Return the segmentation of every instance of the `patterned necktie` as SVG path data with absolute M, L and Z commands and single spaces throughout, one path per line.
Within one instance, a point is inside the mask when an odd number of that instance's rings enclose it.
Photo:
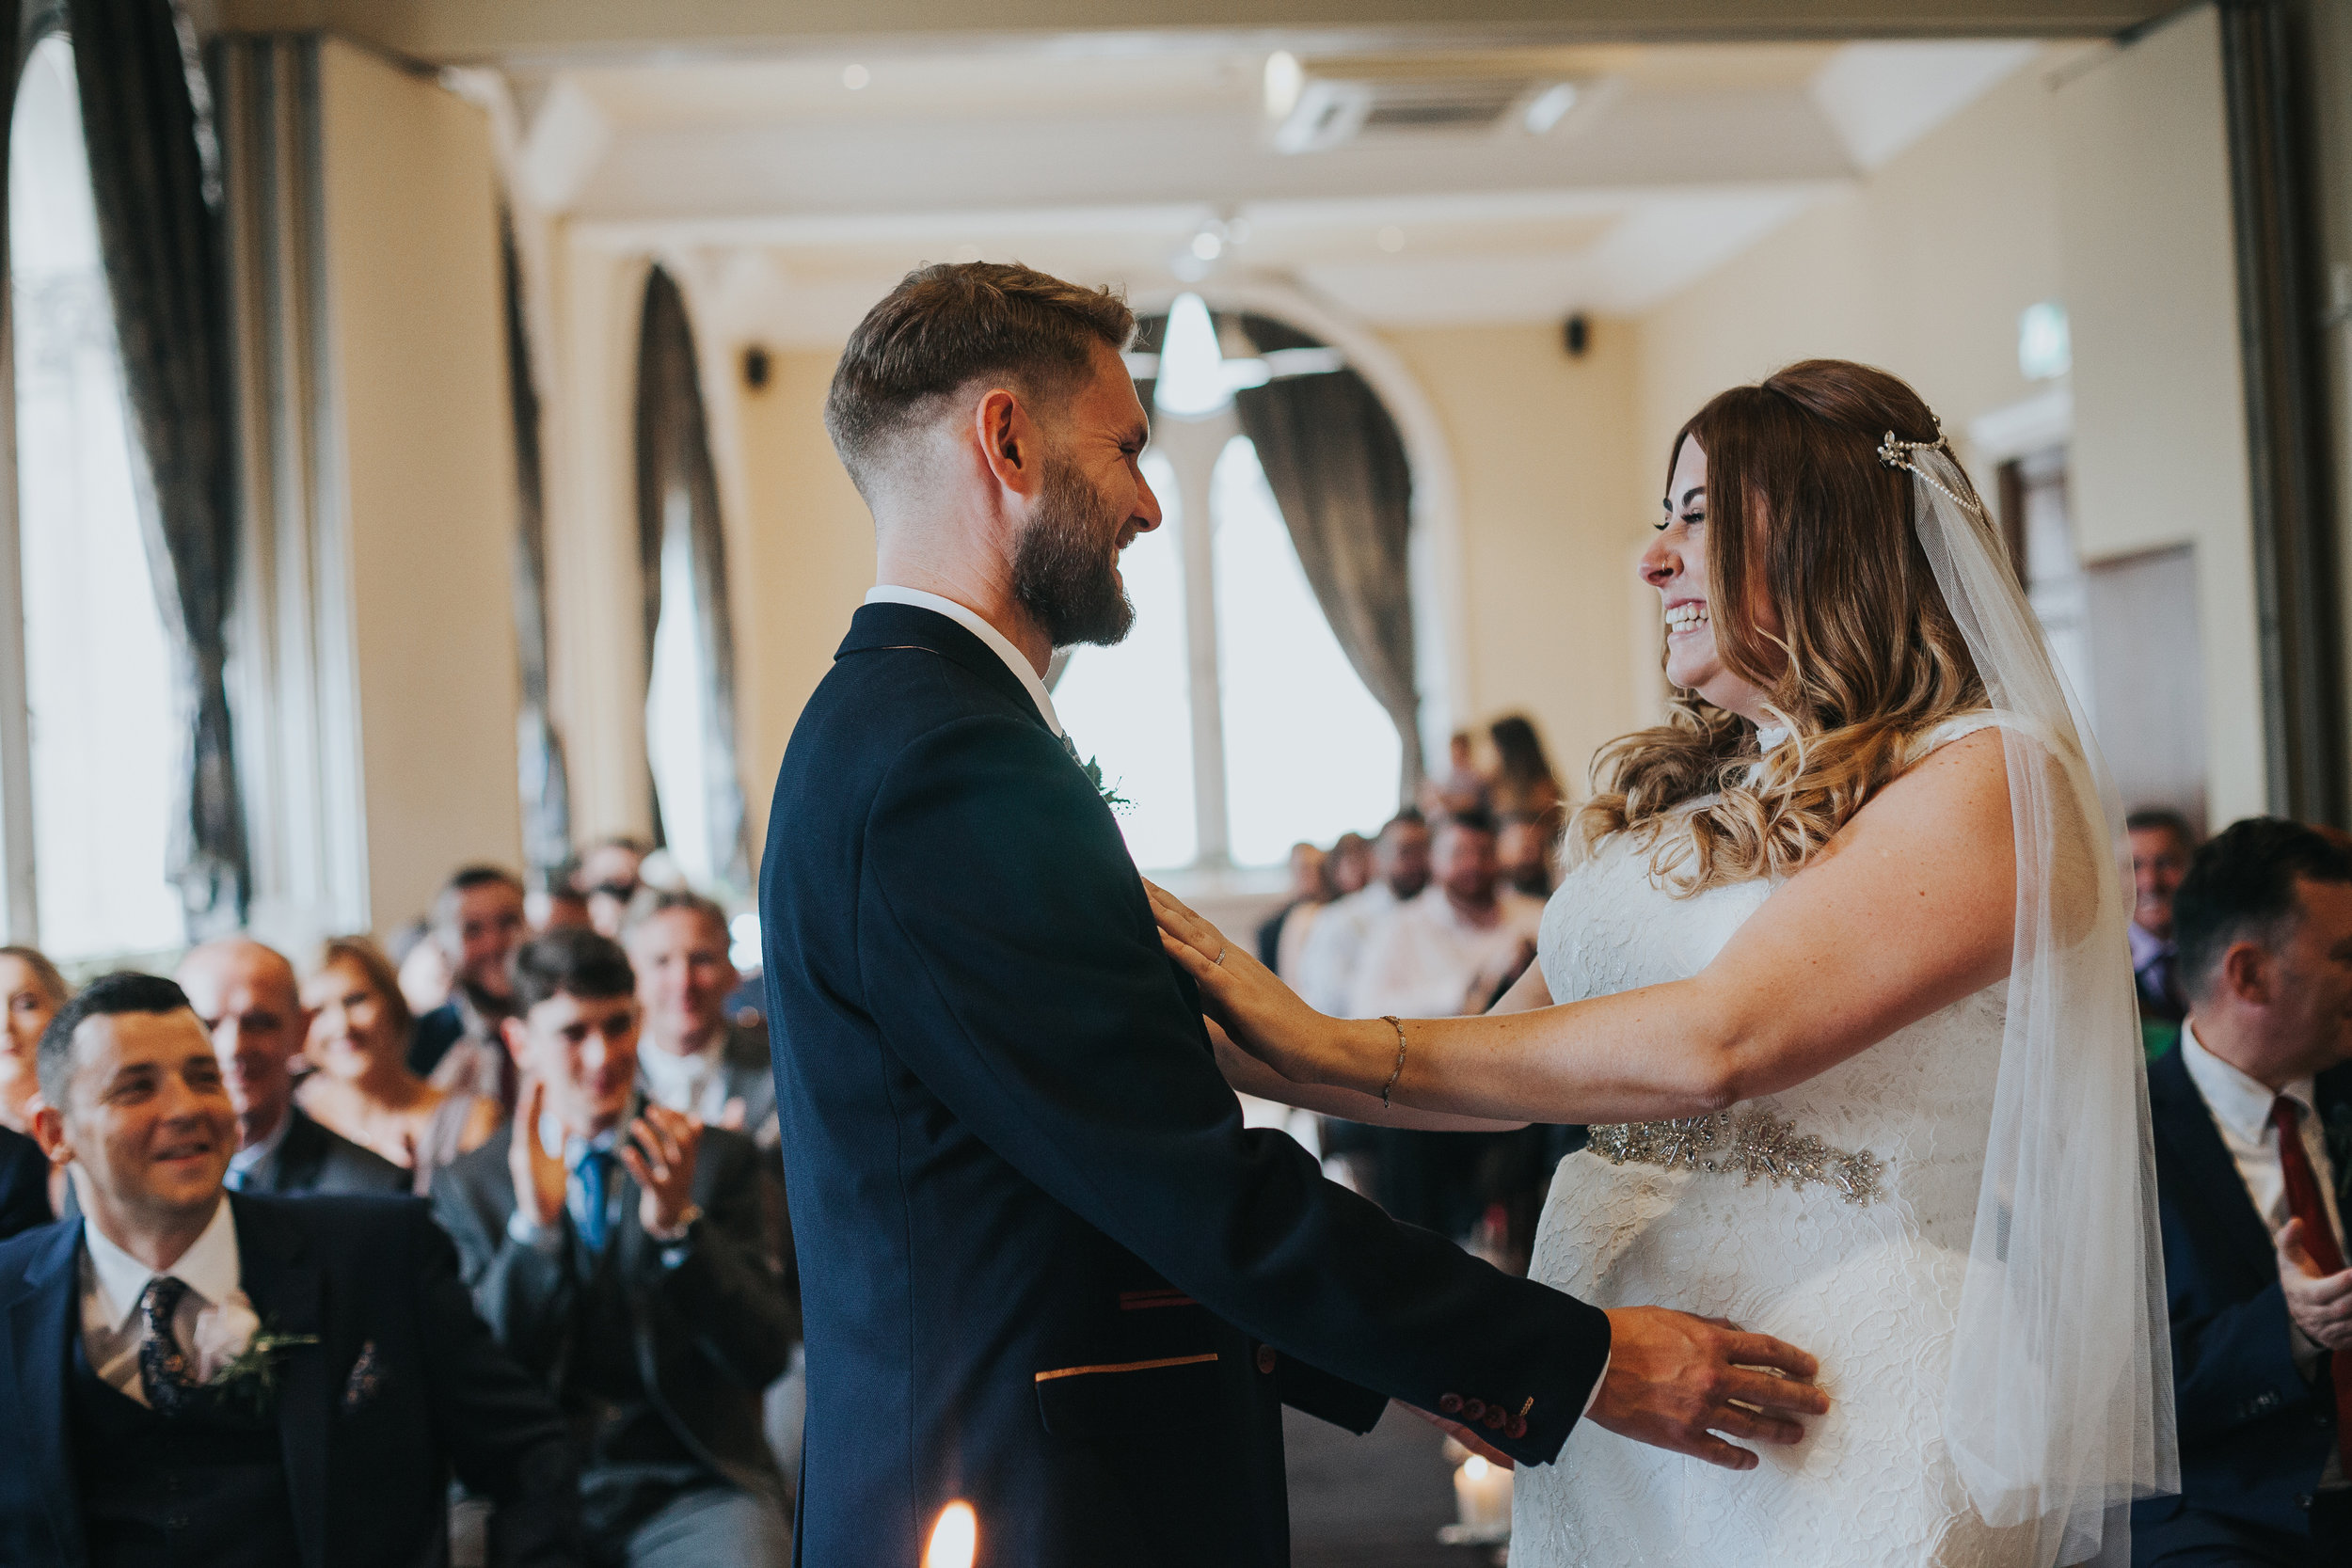
M 151 1408 L 167 1418 L 180 1415 L 194 1405 L 199 1389 L 189 1375 L 187 1361 L 176 1339 L 171 1320 L 191 1288 L 174 1276 L 160 1276 L 151 1279 L 138 1303 L 147 1331 L 137 1353 L 142 1390 Z
M 2323 1275 L 2331 1275 L 2344 1269 L 2344 1259 L 2298 1128 L 2299 1105 L 2285 1096 L 2274 1098 L 2270 1117 L 2278 1132 L 2280 1159 L 2291 1215 L 2303 1223 L 2305 1251 Z M 2328 1356 L 2338 1418 L 2339 1447 L 2352 1431 L 2352 1354 L 2331 1354 Z
M 613 1157 L 609 1151 L 591 1148 L 583 1154 L 575 1169 L 575 1176 L 580 1185 L 581 1212 L 578 1227 L 580 1238 L 592 1255 L 601 1255 L 608 1240 L 610 1179 Z

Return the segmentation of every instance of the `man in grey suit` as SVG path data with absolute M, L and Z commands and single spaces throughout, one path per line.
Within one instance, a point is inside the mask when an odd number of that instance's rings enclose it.
M 240 1145 L 230 1161 L 226 1181 L 229 1190 L 279 1196 L 316 1194 L 406 1194 L 412 1191 L 412 1173 L 316 1123 L 294 1103 L 294 1065 L 303 1049 L 310 1017 L 301 1005 L 294 969 L 283 956 L 261 943 L 239 936 L 200 944 L 185 957 L 174 976 L 212 1037 L 224 1084 L 237 1117 Z
M 762 1148 L 776 1148 L 778 1129 L 769 1037 L 764 1023 L 741 1024 L 727 1015 L 727 998 L 739 983 L 725 914 L 717 903 L 692 892 L 675 891 L 640 900 L 620 936 L 636 974 L 645 1022 L 639 1069 L 648 1100 L 753 1137 Z
M 523 944 L 513 959 L 516 1014 L 502 1028 L 524 1079 L 516 1117 L 506 1131 L 439 1172 L 432 1195 L 437 1218 L 457 1245 L 464 1277 L 499 1343 L 549 1387 L 571 1426 L 581 1466 L 582 1521 L 592 1561 L 648 1568 L 723 1562 L 781 1567 L 790 1553 L 783 1482 L 761 1433 L 761 1390 L 780 1374 L 799 1327 L 773 1255 L 762 1153 L 745 1137 L 642 1100 L 637 1089 L 640 1014 L 636 978 L 620 946 L 592 931 L 563 928 Z

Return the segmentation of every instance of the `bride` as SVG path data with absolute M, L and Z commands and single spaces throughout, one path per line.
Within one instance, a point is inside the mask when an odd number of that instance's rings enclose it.
M 1778 1564 L 2027 1568 L 2128 1558 L 2128 1501 L 2179 1484 L 2149 1136 L 2112 833 L 2121 813 L 1982 506 L 1915 392 L 1883 371 L 1811 360 L 1708 403 L 1675 441 L 1664 515 L 1640 570 L 1664 601 L 1667 675 L 1679 693 L 1668 723 L 1608 747 L 1574 829 L 1574 866 L 1545 914 L 1538 964 L 1485 1019 L 1334 1021 L 1314 1012 L 1186 908 L 1154 888 L 1165 941 L 1230 1037 L 1218 1049 L 1238 1088 L 1364 1121 L 1463 1129 L 1541 1121 L 1588 1124 L 1590 1140 L 1554 1177 L 1532 1275 L 1603 1307 L 1655 1303 L 1726 1318 L 1815 1352 L 1833 1407 L 1798 1447 L 1743 1449 L 1717 1436 L 1684 1455 L 1586 1431 L 1517 1487 L 1514 1565 Z

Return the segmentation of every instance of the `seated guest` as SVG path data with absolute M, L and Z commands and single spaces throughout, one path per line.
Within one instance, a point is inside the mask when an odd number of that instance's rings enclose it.
M 1279 974 L 1294 973 L 1315 917 L 1329 895 L 1325 879 L 1326 855 L 1316 845 L 1302 842 L 1293 846 L 1289 860 L 1290 885 L 1284 906 L 1259 927 L 1256 946 L 1262 962 Z
M 177 985 L 150 975 L 116 974 L 98 980 L 59 1012 L 43 1040 L 38 1137 L 53 1160 L 71 1164 L 84 1217 L 0 1242 L 0 1302 L 8 1303 L 16 1354 L 0 1354 L 0 1429 L 8 1433 L 0 1476 L 0 1562 L 119 1568 L 165 1563 L 398 1568 L 440 1560 L 446 1545 L 448 1470 L 496 1500 L 496 1560 L 548 1568 L 574 1563 L 574 1494 L 563 1425 L 542 1392 L 493 1344 L 458 1279 L 454 1254 L 421 1203 L 359 1197 L 274 1198 L 222 1190 L 238 1127 L 215 1049 Z
M 640 840 L 626 836 L 610 836 L 594 845 L 580 860 L 575 883 L 585 897 L 591 923 L 599 933 L 617 938 L 630 905 L 642 886 L 642 870 L 651 847 Z
M 1555 836 L 1537 818 L 1516 815 L 1502 818 L 1498 827 L 1496 860 L 1503 882 L 1522 895 L 1539 899 L 1548 899 L 1556 887 Z
M 1532 959 L 1543 904 L 1500 883 L 1493 820 L 1483 814 L 1465 814 L 1438 824 L 1431 852 L 1432 883 L 1377 924 L 1366 936 L 1343 1016 L 1431 1018 L 1484 1012 Z
M 1403 902 L 1420 895 L 1430 883 L 1430 833 L 1419 813 L 1406 811 L 1383 827 L 1374 848 L 1375 879 L 1358 891 L 1323 908 L 1299 957 L 1295 989 L 1311 1006 L 1335 1016 L 1350 1016 L 1351 994 L 1361 954 L 1371 931 Z
M 1362 890 L 1372 879 L 1374 873 L 1373 846 L 1363 835 L 1351 832 L 1341 834 L 1327 857 L 1326 877 L 1328 897 L 1335 899 L 1347 896 Z
M 2135 880 L 2135 898 L 2131 920 L 2127 927 L 2143 1034 L 2152 1057 L 2173 1043 L 2187 1006 L 2176 974 L 2173 901 L 2197 843 L 2186 818 L 2170 810 L 2146 809 L 2130 812 L 2125 821 Z
M 527 933 L 524 887 L 515 874 L 492 865 L 464 867 L 450 879 L 437 897 L 433 916 L 435 940 L 453 967 L 454 981 L 449 1001 L 438 1008 L 420 1016 L 409 1050 L 409 1068 L 440 1086 L 490 1097 L 511 1113 L 517 1085 L 514 1069 L 501 1042 L 501 1028 L 511 1012 L 510 958 Z
M 0 945 L 0 1003 L 6 1006 L 5 1027 L 0 1029 L 0 1127 L 29 1134 L 33 1101 L 38 1093 L 37 1056 L 40 1038 L 48 1022 L 70 996 L 70 989 L 53 963 L 34 947 Z
M 594 928 L 588 899 L 579 883 L 580 858 L 572 857 L 538 874 L 539 885 L 526 898 L 526 921 L 532 935 L 566 927 Z
M 49 1223 L 54 1217 L 50 1188 L 52 1166 L 32 1137 L 0 1127 L 0 1240 Z
M 778 1125 L 769 1038 L 764 1022 L 744 1026 L 729 1017 L 729 998 L 738 982 L 724 912 L 715 902 L 690 892 L 664 892 L 643 897 L 624 929 L 622 942 L 635 973 L 644 1025 L 638 1060 L 644 1095 L 653 1102 L 691 1116 L 707 1124 L 747 1133 L 765 1148 L 777 1147 Z
M 310 1019 L 305 1053 L 313 1069 L 298 1091 L 297 1101 L 316 1121 L 410 1172 L 412 1191 L 426 1194 L 435 1171 L 486 1141 L 503 1118 L 497 1101 L 466 1091 L 444 1089 L 417 1075 L 406 1065 L 406 1047 L 414 1025 L 388 958 L 366 938 L 345 937 L 327 941 L 300 995 Z
M 1523 716 L 1515 714 L 1499 719 L 1489 726 L 1489 736 L 1497 754 L 1497 768 L 1487 783 L 1487 809 L 1496 815 L 1528 816 L 1555 829 L 1562 817 L 1565 797 L 1553 773 L 1533 722 Z
M 594 933 L 566 929 L 531 940 L 515 956 L 516 1014 L 503 1028 L 526 1079 L 518 1117 L 484 1147 L 446 1168 L 434 1187 L 435 1212 L 459 1247 L 465 1277 L 499 1341 L 548 1386 L 569 1421 L 580 1458 L 583 1524 L 592 1560 L 634 1568 L 697 1568 L 710 1563 L 781 1565 L 791 1552 L 783 1485 L 762 1432 L 761 1391 L 784 1371 L 796 1328 L 764 1230 L 764 1157 L 748 1139 L 639 1100 L 637 981 L 620 946 Z
M 1425 811 L 1433 817 L 1487 809 L 1488 780 L 1475 768 L 1472 738 L 1469 731 L 1456 731 L 1450 736 L 1448 768 L 1443 774 L 1428 781 L 1423 786 L 1422 800 Z
M 182 961 L 175 979 L 213 1038 L 226 1092 L 237 1117 L 238 1146 L 230 1160 L 225 1180 L 232 1190 L 286 1196 L 312 1193 L 405 1193 L 410 1185 L 406 1172 L 309 1117 L 294 1101 L 293 1066 L 301 1053 L 309 1023 L 291 963 L 273 950 L 245 938 L 230 938 L 199 945 Z
M 2343 1022 L 2352 1006 L 2352 855 L 2304 826 L 2259 817 L 2235 824 L 2197 851 L 2171 904 L 2177 976 L 2189 1008 L 2178 1043 L 2149 1067 L 2162 1240 L 2169 1305 L 2183 1494 L 2145 1500 L 2134 1508 L 2133 1562 L 2141 1566 L 2217 1563 L 2316 1567 L 2352 1561 L 2352 1502 L 2342 1449 L 2352 1417 L 2352 1271 L 2346 1271 L 2344 1217 L 2352 1194 L 2352 1082 Z

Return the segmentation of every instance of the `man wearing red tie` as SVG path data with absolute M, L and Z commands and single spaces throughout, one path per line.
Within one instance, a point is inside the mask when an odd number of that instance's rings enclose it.
M 2174 1358 L 2184 1495 L 2143 1502 L 2135 1509 L 2135 1565 L 2245 1564 L 2295 1568 L 2352 1561 L 2352 1494 L 2342 1444 L 2352 1428 L 2352 1269 L 2347 1269 L 2344 1214 L 2352 1198 L 2352 855 L 2314 831 L 2278 818 L 2237 822 L 2198 851 L 2173 903 L 2178 981 L 2190 1006 L 2179 1043 L 2150 1065 L 2150 1085 Z

